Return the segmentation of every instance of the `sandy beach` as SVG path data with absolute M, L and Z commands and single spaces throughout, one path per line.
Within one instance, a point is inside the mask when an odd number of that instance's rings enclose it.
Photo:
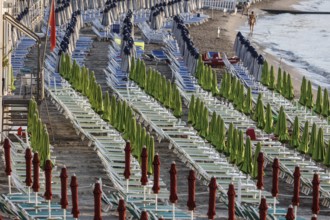
M 221 11 L 213 10 L 205 10 L 202 12 L 207 14 L 211 17 L 209 22 L 199 26 L 194 26 L 190 28 L 191 34 L 195 45 L 200 49 L 200 53 L 203 53 L 207 51 L 216 51 L 225 52 L 229 58 L 234 55 L 233 46 L 237 33 L 241 26 L 248 25 L 247 14 L 242 15 L 240 11 L 235 14 L 225 14 Z M 263 55 L 269 64 L 274 66 L 276 71 L 280 65 L 282 69 L 291 74 L 291 78 L 293 81 L 293 86 L 295 91 L 295 95 L 299 97 L 301 83 L 303 76 L 296 68 L 290 65 L 280 58 L 266 52 L 265 53 L 265 48 L 252 41 L 252 45 L 256 48 L 259 53 Z M 261 10 L 264 9 L 291 9 L 293 5 L 299 3 L 299 0 L 265 0 L 251 5 L 249 11 L 254 11 L 256 15 L 260 18 L 266 13 Z M 217 38 L 217 32 L 219 26 L 220 28 L 220 38 Z M 314 89 L 314 98 L 316 98 L 316 89 Z M 258 20 L 255 27 L 256 30 L 258 27 Z M 253 34 L 252 36 L 244 36 L 249 38 L 253 38 Z

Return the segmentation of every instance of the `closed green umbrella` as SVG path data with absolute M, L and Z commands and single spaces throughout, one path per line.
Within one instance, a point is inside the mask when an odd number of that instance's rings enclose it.
M 263 73 L 262 82 L 263 85 L 268 86 L 269 84 L 270 75 L 268 71 L 268 64 L 266 61 L 263 66 L 262 73 Z
M 148 137 L 147 149 L 148 153 L 148 173 L 151 174 L 153 173 L 153 162 L 155 151 L 154 141 L 154 137 L 151 135 L 149 134 L 147 135 Z
M 102 119 L 106 121 L 110 121 L 111 113 L 111 106 L 110 99 L 108 91 L 106 91 L 104 99 L 104 111 L 102 117 Z
M 98 83 L 97 92 L 97 103 L 96 101 L 97 105 L 97 112 L 98 114 L 102 114 L 103 112 L 103 98 L 101 86 Z
M 176 106 L 176 104 L 177 98 L 176 100 L 177 90 L 176 92 L 177 88 L 175 84 L 172 84 L 171 91 L 171 103 L 170 108 L 173 110 L 175 110 Z M 157 97 L 157 92 L 156 95 Z
M 291 75 L 289 73 L 287 76 L 286 96 L 287 99 L 292 100 L 294 97 L 294 90 L 291 79 Z
M 226 133 L 225 124 L 223 120 L 220 116 L 218 116 L 217 121 L 217 123 L 219 127 L 219 131 L 215 136 L 214 138 L 217 139 L 217 150 L 220 152 L 228 152 L 228 148 L 226 146 L 225 141 L 225 137 Z
M 217 76 L 216 72 L 212 71 L 213 72 L 212 83 L 212 92 L 213 96 L 215 96 L 219 95 L 219 91 L 218 86 Z
M 313 123 L 312 130 L 311 129 L 310 139 L 308 153 L 310 155 L 312 155 L 317 141 L 317 128 L 315 123 Z
M 239 97 L 239 100 L 237 104 L 236 109 L 241 112 L 243 112 L 244 104 L 244 98 L 245 100 L 244 91 L 244 87 L 241 83 L 240 85 L 239 94 L 238 99 Z
M 182 102 L 179 90 L 177 88 L 176 91 L 176 98 L 175 96 L 176 100 L 176 106 L 174 110 L 174 116 L 179 118 L 180 117 L 182 116 Z
M 134 76 L 136 69 L 136 63 L 135 58 L 136 57 L 132 56 L 131 61 L 131 65 L 129 75 L 129 79 L 134 80 Z
M 227 73 L 224 73 L 221 80 L 220 90 L 219 93 L 221 97 L 225 97 L 226 89 L 226 85 L 227 81 L 226 76 L 227 78 Z
M 279 68 L 277 77 L 276 90 L 277 92 L 281 93 L 282 91 L 283 84 L 282 79 L 281 69 Z
M 330 147 L 328 147 L 330 146 L 326 147 L 326 153 L 323 163 L 325 166 L 330 167 Z
M 322 108 L 323 104 L 322 99 L 322 90 L 320 86 L 318 86 L 317 98 L 316 100 L 315 107 L 314 111 L 319 114 L 322 112 Z
M 236 92 L 234 91 L 232 91 L 231 87 L 232 77 L 229 73 L 226 78 L 227 82 L 226 85 L 226 89 L 224 97 L 228 99 L 230 96 L 232 92 Z
M 307 120 L 305 123 L 305 124 L 303 132 L 300 143 L 299 148 L 298 146 L 298 151 L 303 153 L 307 153 L 308 152 L 309 140 L 309 124 Z
M 293 130 L 291 140 L 291 145 L 296 148 L 300 145 L 300 129 L 298 116 L 296 116 L 294 122 L 293 126 Z
M 244 173 L 247 174 L 251 174 L 252 172 L 253 167 L 251 143 L 250 137 L 248 135 L 246 138 L 246 142 L 244 152 L 244 160 L 242 162 L 240 166 L 240 170 Z
M 209 65 L 206 72 L 207 73 L 206 78 L 206 82 L 205 87 L 207 91 L 211 91 L 212 90 L 213 76 L 213 74 L 212 69 Z
M 279 141 L 284 142 L 290 141 L 289 140 L 290 138 L 289 137 L 286 119 L 286 115 L 284 111 L 283 110 L 282 115 L 280 118 L 280 130 Z
M 165 76 L 162 76 L 161 79 L 161 88 L 160 92 L 161 91 L 160 97 L 160 101 L 163 105 L 164 103 L 166 98 L 167 88 L 167 82 Z M 159 74 L 158 71 L 157 73 Z
M 64 77 L 65 68 L 67 67 L 65 67 L 66 63 L 65 56 L 63 53 L 60 58 L 60 63 L 59 72 L 62 77 Z
M 258 163 L 257 159 L 259 154 L 261 150 L 261 144 L 259 141 L 256 146 L 256 149 L 254 153 L 253 160 L 253 169 L 251 174 L 252 178 L 257 178 L 258 174 Z
M 169 108 L 170 104 L 171 87 L 171 82 L 172 81 L 168 80 L 167 81 L 166 88 L 167 86 L 166 91 L 167 91 L 164 105 L 165 105 L 166 108 Z
M 250 115 L 252 111 L 252 97 L 251 88 L 248 88 L 246 96 L 244 99 L 244 104 L 243 111 L 246 115 Z
M 204 107 L 203 112 L 202 118 L 201 125 L 202 126 L 200 131 L 200 135 L 205 138 L 206 136 L 207 138 L 208 132 L 208 124 L 209 126 L 208 117 L 208 111 L 206 107 Z
M 188 118 L 188 122 L 194 124 L 195 120 L 194 121 L 195 109 L 195 97 L 196 96 L 192 95 L 191 100 L 189 106 Z
M 265 120 L 266 122 L 265 118 L 264 107 L 262 100 L 260 100 L 259 108 L 257 109 L 258 113 L 257 127 L 261 129 L 264 129 L 265 125 Z
M 232 91 L 236 91 L 237 87 L 236 89 L 237 81 L 236 77 L 234 77 L 231 82 L 232 83 L 231 86 Z M 232 93 L 231 94 L 229 98 L 228 96 L 228 100 L 230 101 L 234 101 L 236 97 L 236 93 L 234 92 Z
M 227 131 L 227 136 L 226 145 L 225 152 L 224 152 L 227 156 L 230 155 L 232 147 L 232 141 L 234 137 L 234 127 L 232 122 L 231 124 L 230 122 L 229 127 Z
M 208 135 L 206 136 L 206 140 L 209 140 L 207 141 L 212 142 L 214 135 L 217 130 L 216 126 L 217 127 L 216 121 L 217 123 L 217 116 L 215 111 L 213 111 L 212 117 L 210 122 L 209 123 L 209 127 L 208 125 L 209 130 L 208 131 Z
M 130 133 L 128 134 L 128 138 L 126 139 L 130 140 L 131 146 L 131 151 L 134 156 L 135 156 L 135 153 L 134 152 L 136 151 L 136 147 L 135 143 L 136 145 L 137 129 L 137 122 L 135 118 L 133 116 L 131 119 L 130 126 L 130 130 L 129 128 Z
M 200 118 L 200 106 L 202 103 L 201 104 L 199 97 L 198 99 L 197 97 L 195 106 L 194 111 L 194 120 L 193 125 L 195 128 L 195 129 L 199 131 L 200 129 L 200 122 L 199 124 Z
M 245 151 L 244 142 L 243 131 L 241 130 L 239 131 L 238 132 L 238 139 L 236 155 L 236 165 L 238 165 L 238 166 L 243 162 L 245 157 L 244 152 Z
M 46 162 L 46 160 L 50 159 L 50 152 L 49 135 L 47 130 L 45 127 L 43 137 L 43 141 L 42 148 L 43 146 L 42 155 L 40 154 L 39 153 L 40 157 L 42 166 L 43 168 Z
M 237 158 L 237 151 L 238 141 L 239 137 L 237 129 L 234 129 L 233 131 L 233 135 L 231 140 L 229 141 L 231 141 L 230 150 L 230 157 L 229 159 L 230 163 L 235 163 Z
M 266 110 L 266 114 L 265 123 L 264 130 L 267 134 L 271 134 L 273 131 L 274 130 L 273 125 L 273 119 L 272 110 L 270 105 L 268 102 Z
M 310 81 L 308 81 L 307 91 L 306 98 L 306 106 L 309 108 L 313 108 L 314 103 L 313 101 L 313 97 L 312 86 Z
M 321 114 L 325 117 L 327 117 L 329 114 L 329 100 L 328 91 L 325 87 L 323 95 L 323 103 L 322 110 Z
M 299 103 L 304 106 L 306 105 L 306 102 L 307 88 L 306 80 L 305 75 L 302 80 L 301 86 L 300 89 L 300 94 Z
M 262 95 L 263 94 L 259 93 L 256 106 L 255 105 L 255 109 L 254 114 L 252 118 L 254 121 L 258 121 L 259 112 L 258 111 L 260 108 L 261 103 L 262 105 L 261 101 L 262 99 Z
M 280 135 L 281 127 L 280 128 L 281 122 L 281 117 L 283 110 L 284 112 L 284 110 L 282 105 L 280 108 L 279 114 L 278 112 L 278 117 L 275 128 L 274 133 L 277 137 L 278 136 Z
M 317 162 L 323 162 L 324 160 L 324 156 L 325 152 L 323 136 L 323 129 L 320 127 L 318 131 L 317 139 L 316 142 L 314 150 L 313 148 L 312 159 L 315 160 Z
M 269 75 L 270 75 L 269 78 L 269 83 L 268 87 L 270 90 L 274 90 L 276 88 L 275 81 L 275 76 L 273 67 L 272 65 Z
M 110 121 L 109 121 L 112 126 L 113 124 L 114 128 L 115 126 L 116 113 L 117 104 L 116 99 L 113 95 L 111 98 L 111 108 Z
M 282 81 L 283 81 L 281 94 L 285 97 L 286 97 L 287 91 L 287 86 L 286 88 L 287 84 L 288 79 L 287 81 L 287 75 L 286 71 L 284 71 L 282 77 Z
M 235 107 L 237 107 L 239 105 L 240 99 L 241 98 L 240 95 L 241 90 L 242 86 L 240 81 L 238 79 L 236 82 L 235 92 L 232 88 L 232 94 L 234 97 L 233 102 Z M 232 77 L 235 78 L 237 77 Z

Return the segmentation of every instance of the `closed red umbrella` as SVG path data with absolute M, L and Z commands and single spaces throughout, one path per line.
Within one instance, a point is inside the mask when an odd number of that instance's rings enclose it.
M 25 152 L 26 171 L 26 176 L 25 181 L 26 185 L 28 188 L 28 202 L 30 202 L 30 189 L 32 185 L 32 153 L 31 148 L 27 148 Z
M 297 216 L 297 207 L 299 206 L 300 200 L 299 196 L 300 190 L 300 179 L 301 173 L 300 175 L 300 170 L 299 166 L 297 166 L 295 167 L 294 176 L 294 188 L 293 193 L 292 204 L 294 207 L 294 215 Z
M 94 220 L 102 220 L 102 216 L 101 215 L 102 211 L 101 202 L 102 192 L 101 187 L 99 182 L 98 181 L 95 185 L 93 193 L 94 195 Z
M 72 198 L 72 214 L 75 219 L 78 219 L 79 215 L 78 200 L 78 185 L 77 178 L 74 174 L 71 178 L 71 183 L 70 183 Z
M 234 186 L 231 182 L 231 184 L 229 184 L 229 188 L 227 193 L 228 197 L 228 220 L 235 220 L 235 198 L 236 194 L 235 191 Z
M 279 179 L 279 173 L 280 169 L 279 162 L 278 158 L 275 158 L 272 166 L 273 170 L 272 175 L 273 175 L 272 184 L 272 188 L 271 192 L 273 197 L 274 197 L 274 215 L 276 212 L 276 199 L 278 195 L 279 191 L 279 185 L 278 187 Z
M 126 190 L 128 193 L 128 185 L 130 184 L 128 184 L 131 173 L 130 170 L 130 156 L 131 152 L 130 141 L 128 141 L 126 142 L 125 151 L 125 165 L 124 176 L 126 180 Z
M 38 202 L 37 200 L 38 196 L 37 193 L 38 193 L 40 188 L 39 179 L 39 172 L 40 162 L 38 154 L 38 152 L 35 152 L 33 156 L 33 183 L 32 188 L 35 193 L 35 202 L 37 207 Z
M 146 199 L 146 186 L 148 182 L 147 172 L 148 162 L 148 156 L 146 146 L 144 146 L 142 150 L 141 157 L 141 177 L 140 181 L 142 186 L 143 186 L 144 190 L 144 202 Z
M 319 202 L 319 187 L 320 183 L 319 174 L 315 173 L 313 177 L 312 183 L 313 187 L 313 192 L 312 209 L 312 213 L 315 214 L 319 214 L 320 209 Z
M 196 206 L 195 196 L 196 180 L 195 172 L 194 170 L 190 170 L 189 172 L 188 181 L 188 199 L 187 204 L 188 210 L 193 211 L 195 210 Z
M 154 193 L 156 198 L 155 201 L 156 209 L 157 211 L 158 199 L 158 194 L 160 190 L 160 186 L 159 182 L 160 176 L 160 161 L 158 153 L 155 154 L 153 162 L 154 178 L 153 185 L 152 189 Z
M 12 173 L 11 164 L 11 146 L 8 139 L 6 138 L 4 142 L 4 146 L 5 160 L 5 172 L 8 177 L 8 184 L 9 190 L 9 194 L 11 194 L 11 171 Z
M 17 135 L 20 136 L 22 135 L 22 127 L 19 127 L 17 131 Z
M 51 217 L 51 206 L 50 202 L 52 198 L 52 186 L 51 188 L 52 182 L 52 164 L 50 160 L 46 160 L 45 167 L 45 192 L 44 194 L 45 200 L 48 200 L 48 204 L 49 220 Z
M 67 187 L 67 180 L 68 178 L 66 166 L 61 169 L 60 177 L 61 181 L 61 197 L 60 201 L 61 207 L 63 210 L 63 215 L 66 216 L 66 210 L 68 206 L 68 202 Z
M 207 215 L 208 215 L 208 219 L 212 219 L 213 220 L 216 213 L 216 195 L 217 186 L 216 179 L 215 177 L 212 177 L 210 182 L 209 185 L 209 205 Z
M 119 214 L 119 220 L 126 220 L 126 208 L 125 204 L 124 199 L 120 199 L 119 202 L 117 210 Z
M 285 217 L 286 217 L 286 220 L 294 220 L 295 218 L 293 207 L 291 204 L 288 209 L 287 213 Z
M 176 165 L 174 161 L 173 161 L 171 165 L 170 172 L 169 170 L 170 176 L 170 194 L 169 199 L 172 204 L 173 209 L 172 211 L 173 219 L 175 219 L 175 203 L 176 203 L 178 199 L 177 194 L 177 176 Z
M 257 188 L 259 191 L 259 198 L 261 201 L 261 193 L 264 186 L 263 177 L 264 160 L 264 156 L 262 152 L 259 152 L 257 160 L 258 164 L 258 169 L 257 184 Z
M 262 198 L 259 206 L 259 219 L 262 220 L 266 220 L 267 216 L 268 204 L 267 206 L 266 198 Z
M 140 220 L 148 220 L 148 214 L 145 210 L 141 212 L 141 215 Z

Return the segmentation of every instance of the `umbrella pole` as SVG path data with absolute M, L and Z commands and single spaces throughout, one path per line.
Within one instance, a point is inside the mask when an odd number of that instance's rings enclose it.
M 11 177 L 9 174 L 8 178 L 8 182 L 9 194 L 11 194 Z
M 172 212 L 173 220 L 175 220 L 175 203 L 173 203 L 172 206 Z
M 63 209 L 63 220 L 66 220 L 66 209 Z
M 194 211 L 192 209 L 191 214 L 191 220 L 195 219 L 194 218 L 193 215 L 194 217 Z
M 39 193 L 35 192 L 35 203 L 36 213 L 38 213 L 37 204 L 38 206 L 38 194 Z
M 126 191 L 128 194 L 129 188 L 129 179 L 126 179 Z
M 51 218 L 51 202 L 52 201 L 48 200 L 48 216 L 50 220 Z
M 155 209 L 157 212 L 158 206 L 158 194 L 155 194 Z
M 273 210 L 273 214 L 277 213 L 276 212 L 276 197 L 274 197 L 274 199 L 273 206 L 274 204 L 273 208 L 274 206 Z
M 32 202 L 30 200 L 30 185 L 28 188 L 28 203 Z
M 262 191 L 263 190 L 259 190 L 259 201 L 261 201 Z
M 238 194 L 237 201 L 240 205 L 241 203 L 241 178 L 239 178 L 238 185 Z
M 146 196 L 146 186 L 143 186 L 144 190 L 143 189 L 144 193 L 144 194 L 143 198 L 145 199 L 143 199 L 144 203 L 144 207 L 145 206 Z
M 297 206 L 294 206 L 294 214 L 296 220 L 297 218 Z

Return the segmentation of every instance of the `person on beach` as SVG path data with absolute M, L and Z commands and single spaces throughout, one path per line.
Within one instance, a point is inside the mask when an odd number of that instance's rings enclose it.
M 248 20 L 250 28 L 250 33 L 253 33 L 254 26 L 256 22 L 256 18 L 254 12 L 253 10 L 249 16 L 249 20 Z
M 247 7 L 248 5 L 246 1 L 243 3 L 242 14 L 242 16 L 244 16 L 244 12 L 249 9 Z

